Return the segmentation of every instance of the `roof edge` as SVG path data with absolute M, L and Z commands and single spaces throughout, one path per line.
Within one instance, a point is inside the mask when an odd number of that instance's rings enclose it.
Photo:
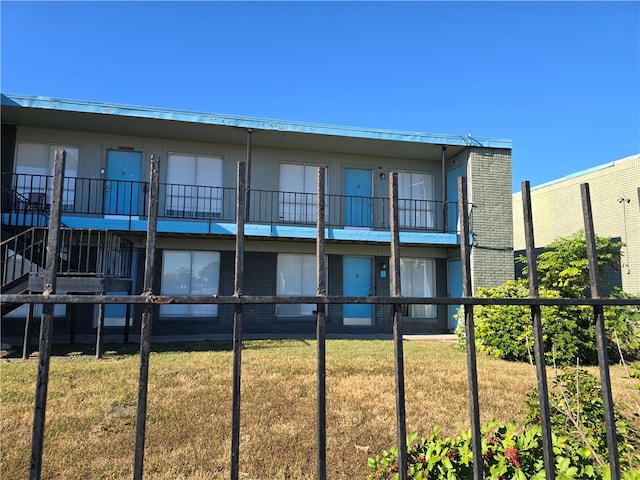
M 207 113 L 149 107 L 55 98 L 2 93 L 0 105 L 8 107 L 16 107 L 64 111 L 80 113 L 113 115 L 171 121 L 175 121 L 265 130 L 360 138 L 376 140 L 386 140 L 417 143 L 498 148 L 512 149 L 512 141 L 504 139 L 480 138 L 458 135 L 433 134 L 331 125 L 327 125 L 303 122 Z
M 541 184 L 533 187 L 531 187 L 531 191 L 547 187 L 569 180 L 596 172 L 619 165 L 622 163 L 633 160 L 640 160 L 640 153 L 636 153 L 623 158 L 575 172 L 571 173 L 567 175 Z M 514 196 L 522 193 L 522 190 L 513 193 Z

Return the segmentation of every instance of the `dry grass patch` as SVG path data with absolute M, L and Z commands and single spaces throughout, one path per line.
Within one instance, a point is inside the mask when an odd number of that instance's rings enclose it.
M 205 344 L 165 346 L 150 357 L 145 477 L 156 479 L 198 479 L 229 478 L 231 406 L 232 354 L 227 345 Z M 116 479 L 132 477 L 139 357 L 134 353 L 109 352 L 105 360 L 97 361 L 87 355 L 55 355 L 52 360 L 43 467 L 43 479 Z M 288 478 L 295 479 L 316 478 L 316 344 L 312 341 L 246 341 L 243 352 L 240 461 L 241 479 Z M 327 342 L 327 444 L 328 478 L 337 479 L 365 478 L 367 472 L 367 456 L 395 442 L 395 388 L 392 341 L 331 340 Z M 428 434 L 438 424 L 445 435 L 452 435 L 469 426 L 466 356 L 454 343 L 438 341 L 405 341 L 407 430 Z M 1 361 L 2 389 L 0 393 L 2 420 L 1 470 L 3 478 L 28 478 L 28 473 L 37 359 Z M 481 356 L 478 361 L 482 421 L 517 419 L 523 399 L 536 382 L 530 366 Z M 622 375 L 615 366 L 611 377 L 618 380 Z M 616 396 L 624 395 L 624 389 L 616 382 Z

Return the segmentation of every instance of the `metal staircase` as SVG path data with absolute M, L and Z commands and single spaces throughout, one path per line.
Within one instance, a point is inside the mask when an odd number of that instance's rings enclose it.
M 3 239 L 0 243 L 0 293 L 13 294 L 27 293 L 29 289 L 29 280 L 30 274 L 42 271 L 46 256 L 47 229 L 40 227 L 32 227 L 26 230 L 6 238 L 9 234 L 8 229 L 3 225 L 2 229 Z M 20 304 L 11 304 L 3 303 L 0 308 L 0 313 L 4 315 L 17 308 Z
M 0 248 L 0 294 L 19 294 L 42 291 L 43 274 L 46 264 L 49 216 L 47 209 L 43 207 L 41 202 L 35 204 L 13 189 L 3 186 L 3 193 L 11 195 L 12 201 L 11 213 L 3 212 Z M 57 275 L 65 278 L 67 285 L 77 285 L 81 292 L 88 277 L 103 279 L 130 279 L 133 247 L 132 242 L 112 231 L 100 229 L 73 229 L 62 225 L 60 233 L 60 249 Z M 0 312 L 3 316 L 21 305 L 3 303 L 0 307 Z M 34 226 L 27 226 L 18 215 L 38 220 Z

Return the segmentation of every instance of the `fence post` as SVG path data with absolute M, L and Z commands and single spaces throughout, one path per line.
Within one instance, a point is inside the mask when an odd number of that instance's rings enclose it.
M 141 480 L 143 476 L 144 450 L 146 427 L 146 419 L 149 363 L 151 328 L 153 304 L 146 304 L 142 315 L 140 339 L 140 368 L 138 390 L 138 398 L 136 422 L 136 436 L 134 466 L 134 480 Z M 159 158 L 153 154 L 151 157 L 149 198 L 144 283 L 143 295 L 153 296 L 153 286 L 157 225 L 159 181 Z
M 326 480 L 326 328 L 325 321 L 326 305 L 318 303 L 316 307 L 317 311 L 317 326 L 316 330 L 317 344 L 317 480 Z M 317 274 L 317 296 L 326 296 L 325 256 L 325 167 L 318 167 L 317 176 L 317 212 L 316 216 L 317 224 L 316 258 Z
M 398 459 L 398 470 L 399 480 L 407 480 L 407 471 L 406 416 L 403 349 L 402 318 L 402 309 L 401 304 L 393 304 L 393 330 L 395 361 L 396 398 L 396 416 Z M 398 181 L 398 172 L 392 172 L 390 176 L 390 210 L 391 258 L 390 265 L 392 297 L 401 297 L 401 282 L 399 240 Z
M 544 465 L 546 480 L 551 480 L 555 478 L 555 460 L 553 450 L 550 420 L 550 415 L 546 369 L 542 331 L 541 309 L 540 305 L 531 305 L 531 316 L 533 328 L 534 353 L 538 391 L 539 393 Z M 526 246 L 530 298 L 539 298 L 539 291 L 535 247 L 535 242 L 529 180 L 521 183 Z
M 35 398 L 34 421 L 32 435 L 32 445 L 30 465 L 30 480 L 37 480 L 41 478 L 42 457 L 48 384 L 51 347 L 53 335 L 54 311 L 55 304 L 43 304 L 43 309 L 41 320 L 38 367 Z M 66 152 L 62 150 L 55 150 L 53 190 L 50 217 L 49 232 L 46 253 L 46 265 L 44 281 L 44 295 L 56 294 L 56 274 L 58 269 L 60 244 L 61 205 L 66 157 Z
M 233 377 L 232 400 L 232 428 L 231 451 L 231 480 L 238 480 L 239 474 L 240 414 L 241 388 L 241 365 L 243 309 L 241 303 L 236 303 L 235 307 L 233 333 Z M 235 272 L 234 283 L 234 296 L 241 297 L 243 293 L 244 255 L 244 227 L 246 211 L 245 199 L 246 189 L 245 162 L 238 162 L 237 169 L 236 238 Z
M 594 305 L 594 310 L 596 341 L 605 419 L 607 443 L 611 478 L 615 480 L 620 478 L 620 469 L 616 435 L 616 428 L 612 395 L 607 348 L 607 342 L 602 305 Z M 601 293 L 597 253 L 589 187 L 589 183 L 582 183 L 581 191 L 586 243 L 589 266 L 591 297 L 595 299 L 602 298 Z
M 481 434 L 479 412 L 479 398 L 477 372 L 473 304 L 464 304 L 466 346 L 469 394 L 473 457 L 473 468 L 474 480 L 481 480 L 483 475 L 483 464 L 481 444 Z M 470 235 L 466 177 L 462 176 L 458 178 L 458 203 L 460 211 L 461 229 L 461 250 L 463 285 L 463 297 L 473 297 L 470 257 L 471 249 L 469 241 Z

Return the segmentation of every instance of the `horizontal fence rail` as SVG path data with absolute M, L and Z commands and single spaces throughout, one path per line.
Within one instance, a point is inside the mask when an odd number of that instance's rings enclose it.
M 183 304 L 218 304 L 222 305 L 253 304 L 309 304 L 314 303 L 323 305 L 340 304 L 366 304 L 379 305 L 383 304 L 422 305 L 481 305 L 562 306 L 640 306 L 640 298 L 601 298 L 597 299 L 587 298 L 510 298 L 448 297 L 398 297 L 386 296 L 364 297 L 342 296 L 258 296 L 254 295 L 230 296 L 184 296 L 162 295 L 89 295 L 75 296 L 71 295 L 13 294 L 1 294 L 0 300 L 11 302 L 61 304 L 67 303 L 88 304 L 125 304 L 148 305 Z
M 234 355 L 231 463 L 231 480 L 238 480 L 240 459 L 240 431 L 242 323 L 242 306 L 254 304 L 316 304 L 318 352 L 317 439 L 317 479 L 324 480 L 326 476 L 326 429 L 324 325 L 324 306 L 332 304 L 382 304 L 394 306 L 394 357 L 396 377 L 396 419 L 399 460 L 398 479 L 407 479 L 404 396 L 404 375 L 402 345 L 402 305 L 464 305 L 465 315 L 470 421 L 472 427 L 473 473 L 474 480 L 480 480 L 483 475 L 483 464 L 481 456 L 475 344 L 473 340 L 473 305 L 519 305 L 531 307 L 532 323 L 539 336 L 541 327 L 540 306 L 590 306 L 594 309 L 606 427 L 609 450 L 610 478 L 620 479 L 610 380 L 607 374 L 606 341 L 603 328 L 603 312 L 606 307 L 624 305 L 640 307 L 640 298 L 601 298 L 592 277 L 592 298 L 538 298 L 535 278 L 530 278 L 531 296 L 527 298 L 477 298 L 472 296 L 470 285 L 470 268 L 469 221 L 467 208 L 462 209 L 460 221 L 463 240 L 461 247 L 461 259 L 466 277 L 463 298 L 441 297 L 404 297 L 400 295 L 399 244 L 397 230 L 402 224 L 403 202 L 396 197 L 397 173 L 391 172 L 392 184 L 389 203 L 379 202 L 381 210 L 391 206 L 392 296 L 361 297 L 326 295 L 323 273 L 325 214 L 330 222 L 332 196 L 325 194 L 318 207 L 315 203 L 316 198 L 274 191 L 262 198 L 255 190 L 246 196 L 244 162 L 238 164 L 238 188 L 233 203 L 237 225 L 234 296 L 157 295 L 153 285 L 157 213 L 167 205 L 167 186 L 158 185 L 158 158 L 152 157 L 150 189 L 143 189 L 148 193 L 149 203 L 141 200 L 139 204 L 147 207 L 148 223 L 144 291 L 141 295 L 55 295 L 56 268 L 53 261 L 60 253 L 62 231 L 58 227 L 64 195 L 63 168 L 65 156 L 56 151 L 56 174 L 52 208 L 54 235 L 48 236 L 47 291 L 43 294 L 1 294 L 0 301 L 13 303 L 44 304 L 40 342 L 40 352 L 32 444 L 31 479 L 39 479 L 43 446 L 49 360 L 53 320 L 53 304 L 124 304 L 145 306 L 141 326 L 140 363 L 134 468 L 134 480 L 142 479 L 143 470 L 151 317 L 153 306 L 167 304 L 205 304 L 234 305 L 235 316 L 233 333 Z M 306 296 L 244 295 L 242 289 L 244 246 L 243 222 L 257 213 L 250 210 L 258 205 L 270 213 L 257 217 L 271 219 L 270 215 L 292 216 L 304 222 L 315 223 L 320 232 L 317 239 L 318 290 L 316 295 Z M 370 212 L 376 211 L 375 199 L 337 196 L 334 200 L 342 222 L 364 223 Z M 225 194 L 215 196 L 181 188 L 171 188 L 168 193 L 171 210 L 176 212 L 189 195 L 203 201 L 209 212 L 218 207 L 225 213 L 227 202 Z M 411 209 L 421 212 L 419 216 L 411 214 L 403 219 L 410 224 L 429 223 L 429 212 L 433 212 L 433 223 L 438 226 L 437 201 L 432 209 L 430 205 L 410 204 Z M 544 463 L 546 480 L 555 478 L 555 467 L 548 434 L 543 440 L 545 450 Z M 583 188 L 588 241 L 594 242 L 588 198 L 588 188 Z M 466 205 L 466 179 L 459 177 L 459 205 Z M 549 434 L 549 412 L 541 401 L 541 423 Z M 322 167 L 318 171 L 318 192 L 323 192 L 324 179 Z M 533 232 L 530 227 L 526 245 L 531 257 Z M 591 270 L 597 264 L 593 248 L 588 253 Z M 123 188 L 133 195 L 134 185 L 115 186 L 109 188 Z M 132 214 L 135 210 L 131 202 L 121 209 Z M 540 342 L 536 342 L 536 358 L 541 359 Z M 543 382 L 538 368 L 537 373 L 539 386 Z M 306 201 L 317 207 L 309 211 Z M 532 212 L 526 212 L 525 217 L 530 221 Z M 112 204 L 117 212 L 121 204 Z M 545 388 L 539 395 L 548 395 Z M 165 204 L 161 208 L 163 192 Z

